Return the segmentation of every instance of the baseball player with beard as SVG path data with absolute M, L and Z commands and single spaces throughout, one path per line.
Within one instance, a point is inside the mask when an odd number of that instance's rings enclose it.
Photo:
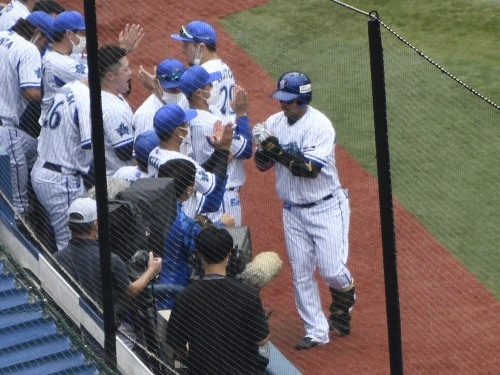
M 155 114 L 159 108 L 166 104 L 176 104 L 185 109 L 189 109 L 189 105 L 185 97 L 178 88 L 180 77 L 186 69 L 184 65 L 179 60 L 168 58 L 160 62 L 156 68 L 156 73 L 152 84 L 153 92 L 134 113 L 132 126 L 134 133 L 134 140 L 140 134 L 148 130 L 153 130 L 153 119 Z
M 212 83 L 211 94 L 207 104 L 217 107 L 224 117 L 224 123 L 235 123 L 236 117 L 236 111 L 231 107 L 231 103 L 235 97 L 235 88 L 236 86 L 232 71 L 224 61 L 220 59 L 217 53 L 217 34 L 213 27 L 209 24 L 203 21 L 193 21 L 181 27 L 179 34 L 172 34 L 170 38 L 183 42 L 183 51 L 190 66 L 200 65 L 209 73 L 221 72 L 220 78 Z
M 191 109 L 197 110 L 198 116 L 190 121 L 191 142 L 193 151 L 193 159 L 200 164 L 206 163 L 215 149 L 206 140 L 212 133 L 214 122 L 223 120 L 223 116 L 217 108 L 208 104 L 211 93 L 212 83 L 217 81 L 221 76 L 221 72 L 209 73 L 201 66 L 192 66 L 180 78 L 180 90 L 187 96 Z M 242 219 L 239 192 L 245 181 L 243 160 L 252 157 L 252 139 L 249 121 L 247 115 L 247 93 L 242 89 L 237 87 L 237 94 L 232 104 L 237 111 L 237 119 L 230 151 L 230 162 L 228 168 L 228 180 L 222 206 L 218 215 L 208 215 L 212 221 L 216 221 L 218 216 L 227 213 L 235 217 L 236 225 L 241 225 Z
M 85 194 L 82 175 L 87 173 L 92 161 L 90 107 L 89 87 L 80 81 L 74 81 L 62 87 L 54 97 L 53 103 L 48 112 L 42 127 L 39 138 L 38 150 L 39 156 L 31 173 L 32 185 L 38 199 L 48 213 L 55 236 L 57 249 L 63 249 L 67 244 L 71 236 L 67 224 L 67 211 L 70 204 L 76 199 Z
M 232 140 L 233 130 L 231 125 L 223 126 L 220 121 L 213 125 L 214 132 L 209 138 L 215 149 L 210 158 L 201 166 L 191 158 L 180 152 L 180 145 L 189 132 L 188 122 L 197 116 L 197 112 L 193 110 L 184 111 L 178 105 L 170 104 L 160 108 L 155 115 L 153 124 L 161 144 L 149 154 L 149 165 L 148 172 L 157 177 L 160 166 L 170 160 L 177 159 L 185 159 L 190 161 L 196 166 L 195 191 L 191 198 L 183 203 L 183 208 L 188 217 L 193 217 L 196 213 L 201 214 L 218 211 L 221 205 L 227 178 L 226 174 L 229 155 L 229 150 Z M 219 217 L 214 220 L 218 221 Z
M 350 331 L 351 310 L 355 302 L 355 290 L 354 281 L 346 265 L 348 257 L 348 237 L 350 213 L 348 192 L 341 187 L 335 162 L 336 134 L 331 122 L 325 115 L 309 105 L 312 98 L 311 81 L 303 72 L 288 72 L 279 77 L 277 89 L 271 96 L 279 100 L 282 111 L 268 118 L 262 126 L 255 125 L 253 133 L 256 144 L 255 165 L 263 172 L 275 166 L 277 192 L 283 203 L 283 218 L 287 250 L 292 269 L 296 305 L 305 326 L 305 338 L 296 345 L 298 351 L 329 343 L 329 329 L 334 329 L 342 335 L 348 335 Z M 333 301 L 330 306 L 330 315 L 327 320 L 323 312 L 318 288 L 314 275 L 317 264 L 321 276 L 329 286 Z

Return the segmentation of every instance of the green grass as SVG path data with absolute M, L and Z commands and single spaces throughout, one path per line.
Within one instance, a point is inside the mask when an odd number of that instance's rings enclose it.
M 386 30 L 382 29 L 386 77 L 392 175 L 395 197 L 444 245 L 464 263 L 496 296 L 500 296 L 500 264 L 499 243 L 500 203 L 498 177 L 500 173 L 500 112 L 442 73 Z M 339 137 L 339 142 L 371 175 L 376 175 L 367 30 L 367 17 L 325 0 L 274 0 L 265 5 L 223 19 L 222 24 L 245 49 L 275 78 L 286 70 L 295 69 L 306 71 L 313 81 L 313 105 L 323 111 L 334 121 Z M 365 11 L 376 10 L 383 21 L 413 45 L 460 79 L 493 101 L 500 102 L 500 86 L 495 84 L 500 73 L 497 30 L 500 19 L 500 2 L 484 1 L 386 1 L 382 2 L 353 0 L 349 4 Z

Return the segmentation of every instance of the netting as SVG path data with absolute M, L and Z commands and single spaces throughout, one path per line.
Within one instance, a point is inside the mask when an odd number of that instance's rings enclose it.
M 215 367 L 219 373 L 252 373 L 257 368 L 276 374 L 389 373 L 389 363 L 367 28 L 368 14 L 337 1 L 243 0 L 193 3 L 179 0 L 175 2 L 97 2 L 97 27 L 100 81 L 105 150 L 104 161 L 92 153 L 91 120 L 96 121 L 87 80 L 83 18 L 74 13 L 64 13 L 47 33 L 39 13 L 19 30 L 25 41 L 11 40 L 23 46 L 37 44 L 45 55 L 37 61 L 35 49 L 25 71 L 40 68 L 38 80 L 21 69 L 17 89 L 0 93 L 2 123 L 0 127 L 2 199 L 1 240 L 13 258 L 43 281 L 34 284 L 48 295 L 64 329 L 71 327 L 79 353 L 96 354 L 112 369 L 114 360 L 104 352 L 103 309 L 112 306 L 117 329 L 118 371 L 125 373 L 208 373 Z M 497 184 L 499 152 L 498 107 L 431 59 L 382 23 L 401 309 L 403 364 L 406 373 L 490 373 L 497 367 L 499 283 Z M 256 140 L 250 132 L 260 122 L 276 135 L 284 152 L 270 161 L 260 153 L 261 170 L 274 163 L 272 169 L 263 173 L 256 167 Z M 312 107 L 324 114 L 308 120 L 302 133 L 284 118 L 267 118 L 283 109 L 289 118 L 301 112 L 311 90 L 303 76 L 279 77 L 290 70 L 306 73 L 312 84 Z M 110 274 L 101 275 L 98 234 L 109 225 Z M 104 212 L 95 187 L 95 162 L 105 165 L 108 203 Z M 328 166 L 334 155 L 336 170 L 323 166 L 332 177 L 316 176 L 313 163 L 297 169 L 303 157 Z M 15 58 L 7 52 L 12 35 L 5 31 L 0 40 L 0 62 Z M 39 366 L 36 362 L 18 360 L 4 367 L 10 371 Z M 82 1 L 59 1 L 68 10 L 84 13 Z M 101 277 L 111 276 L 114 292 L 108 295 L 101 285 Z M 298 86 L 296 95 L 286 91 L 287 79 Z M 15 359 L 19 345 L 1 349 Z M 82 373 L 90 368 L 88 359 L 77 365 Z M 282 92 L 277 100 L 269 97 L 278 85 Z M 49 358 L 74 358 L 67 351 Z M 0 304 L 5 304 L 6 293 L 0 290 Z M 49 35 L 53 47 L 43 51 Z M 265 141 L 259 147 L 276 150 Z M 41 100 L 41 107 L 27 103 Z

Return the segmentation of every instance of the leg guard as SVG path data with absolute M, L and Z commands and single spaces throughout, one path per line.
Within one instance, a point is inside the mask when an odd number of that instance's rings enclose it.
M 351 317 L 350 313 L 356 300 L 354 279 L 349 286 L 341 290 L 330 288 L 333 301 L 329 308 L 330 312 L 329 323 L 331 330 L 337 330 L 342 336 L 349 335 L 351 330 L 350 323 Z

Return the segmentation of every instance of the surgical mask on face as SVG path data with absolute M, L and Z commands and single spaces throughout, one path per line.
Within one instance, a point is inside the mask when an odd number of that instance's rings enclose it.
M 201 45 L 202 44 L 198 44 L 198 47 L 195 58 L 194 57 L 193 64 L 196 65 L 200 65 L 201 63 L 201 61 L 202 53 L 204 51 L 200 51 Z
M 37 34 L 33 35 L 32 39 L 29 41 L 33 44 L 36 45 L 36 43 L 39 39 L 40 38 L 40 34 L 39 33 L 35 33 Z
M 190 139 L 190 128 L 189 126 L 186 128 L 181 128 L 181 129 L 186 131 L 186 134 L 183 136 L 179 136 L 181 135 L 177 136 L 183 141 L 181 142 L 187 142 L 185 141 Z
M 181 93 L 171 93 L 163 90 L 162 95 L 161 101 L 165 104 L 176 104 L 180 103 L 183 94 Z
M 75 34 L 79 40 L 79 44 L 77 45 L 74 44 L 72 40 L 70 40 L 72 44 L 72 54 L 81 54 L 85 48 L 86 46 L 86 37 L 84 36 L 80 36 L 76 34 Z

